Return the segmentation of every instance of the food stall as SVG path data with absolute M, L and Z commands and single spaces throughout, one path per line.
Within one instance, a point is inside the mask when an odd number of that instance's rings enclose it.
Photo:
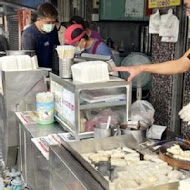
M 172 136 L 172 139 L 168 134 L 161 139 L 162 135 L 159 140 L 148 140 L 144 142 L 146 134 L 143 129 L 143 139 L 138 136 L 134 137 L 132 131 L 142 131 L 137 124 L 130 132 L 120 129 L 118 124 L 125 123 L 125 128 L 131 118 L 131 83 L 127 82 L 116 77 L 111 77 L 109 81 L 102 81 L 90 83 L 81 83 L 52 74 L 50 74 L 50 89 L 55 97 L 55 123 L 48 125 L 37 125 L 36 112 L 24 112 L 25 110 L 30 111 L 35 110 L 35 96 L 37 92 L 45 91 L 45 88 L 40 87 L 29 95 L 25 91 L 22 95 L 23 85 L 30 89 L 38 82 L 38 78 L 34 73 L 39 71 L 31 72 L 24 71 L 24 76 L 21 80 L 17 81 L 13 72 L 3 72 L 3 88 L 5 92 L 1 99 L 2 122 L 5 127 L 1 128 L 6 132 L 1 134 L 0 139 L 2 138 L 5 143 L 14 141 L 15 143 L 10 145 L 18 146 L 18 169 L 22 172 L 22 176 L 25 182 L 33 189 L 71 190 L 75 189 L 80 190 L 109 190 L 135 189 L 142 190 L 148 189 L 157 190 L 182 190 L 182 187 L 189 187 L 185 180 L 189 178 L 189 160 L 183 155 L 188 155 L 189 146 L 189 142 Z M 109 138 L 96 139 L 93 128 L 101 124 L 109 124 L 108 127 L 113 127 L 113 133 L 108 134 Z M 128 42 L 135 51 L 135 45 L 133 39 L 121 31 L 121 37 L 123 41 L 123 35 L 127 36 Z M 17 83 L 21 87 L 15 89 L 5 86 L 13 81 L 13 76 Z M 55 134 L 58 142 L 53 145 L 47 142 L 48 137 Z M 155 97 L 161 94 L 159 89 L 160 85 L 153 85 Z M 29 81 L 35 82 L 32 84 L 21 84 L 27 82 L 30 75 L 34 76 Z M 19 98 L 18 103 L 13 96 L 14 102 L 9 98 L 13 94 Z M 138 32 L 137 28 L 132 27 L 130 35 Z M 47 72 L 39 74 L 43 82 Z M 168 115 L 166 114 L 162 117 L 161 111 L 158 115 L 164 120 Z M 167 97 L 160 95 L 161 102 Z M 109 23 L 100 23 L 108 28 Z M 145 15 L 142 15 L 142 21 L 146 20 Z M 153 53 L 159 56 L 154 47 Z M 14 112 L 16 112 L 17 124 L 15 121 L 15 117 Z M 162 108 L 161 103 L 155 105 Z M 15 134 L 18 134 L 18 139 L 14 138 Z M 157 39 L 153 35 L 153 42 Z M 145 42 L 146 49 L 150 49 Z M 145 25 L 146 31 L 147 36 L 148 30 Z M 158 146 L 162 147 L 158 151 Z M 114 23 L 115 26 L 120 23 Z M 11 108 L 10 110 L 4 107 Z M 72 60 L 68 63 L 71 64 Z
M 131 133 L 127 133 L 123 135 L 117 133 L 118 136 L 98 139 L 94 138 L 93 131 L 85 131 L 86 127 L 81 127 L 81 119 L 82 112 L 80 111 L 108 107 L 119 107 L 120 110 L 123 107 L 125 117 L 121 118 L 126 122 L 131 118 L 130 112 L 131 108 L 131 92 L 130 90 L 131 84 L 124 81 L 113 81 L 98 83 L 93 83 L 94 85 L 74 82 L 72 79 L 65 79 L 50 73 L 50 84 L 51 90 L 55 95 L 55 115 L 56 123 L 49 125 L 40 125 L 36 123 L 36 117 L 35 112 L 16 112 L 19 125 L 19 145 L 20 149 L 19 156 L 19 170 L 22 170 L 24 181 L 34 189 L 46 187 L 55 190 L 59 190 L 63 189 L 68 190 L 74 189 L 89 190 L 93 189 L 104 190 L 137 189 L 144 190 L 148 188 L 154 190 L 168 189 L 166 190 L 177 190 L 183 180 L 188 179 L 190 175 L 187 160 L 175 158 L 168 148 L 178 145 L 183 149 L 178 152 L 185 152 L 189 147 L 188 142 L 183 139 L 175 138 L 175 134 L 167 132 L 164 139 L 160 141 L 148 140 L 144 142 L 139 142 L 137 138 Z M 124 100 L 115 99 L 110 102 L 106 102 L 101 99 L 99 102 L 86 102 L 80 98 L 83 95 L 81 91 L 98 89 L 113 88 L 119 87 L 125 89 L 126 95 Z M 58 144 L 51 146 L 44 138 L 55 133 L 57 138 L 60 140 Z M 69 131 L 72 139 L 63 138 L 62 134 L 68 134 Z M 68 108 L 72 108 L 74 115 L 69 115 Z M 48 157 L 44 158 L 43 153 L 48 151 Z M 67 99 L 67 104 L 73 106 L 63 107 Z M 158 144 L 162 149 L 159 153 Z M 183 167 L 178 164 L 180 159 Z M 40 139 L 37 145 L 34 141 Z M 65 95 L 65 90 L 70 93 Z M 106 121 L 110 116 L 106 115 Z M 132 130 L 142 130 L 138 128 Z M 100 123 L 93 123 L 95 125 Z
M 177 189 L 181 182 L 190 177 L 188 170 L 189 142 L 170 135 L 169 133 L 161 140 L 163 130 L 159 133 L 159 141 L 149 139 L 145 142 L 145 138 L 155 137 L 157 131 L 146 129 L 154 134 L 148 136 L 141 121 L 131 122 L 134 118 L 133 107 L 131 103 L 131 83 L 123 80 L 115 76 L 109 76 L 109 70 L 109 63 L 100 60 L 92 61 L 82 60 L 73 65 L 71 68 L 78 66 L 76 70 L 78 74 L 69 79 L 50 73 L 50 92 L 46 92 L 54 95 L 55 111 L 55 123 L 38 122 L 39 116 L 39 112 L 35 112 L 35 106 L 39 92 L 46 91 L 44 79 L 47 75 L 47 71 L 38 70 L 26 71 L 2 71 L 3 91 L 4 99 L 7 101 L 2 101 L 2 105 L 9 107 L 10 106 L 13 110 L 7 112 L 6 118 L 12 119 L 16 111 L 17 122 L 12 125 L 17 134 L 18 152 L 17 160 L 18 168 L 22 173 L 22 177 L 25 183 L 33 189 L 48 188 L 58 190 L 63 188 L 67 190 L 76 189 L 87 189 L 112 190 L 131 189 L 129 188 L 144 190 L 148 188 L 157 189 Z M 92 76 L 92 67 L 94 70 L 102 66 L 104 73 L 99 75 L 108 75 L 108 76 L 98 81 L 98 74 Z M 14 140 L 11 135 L 13 130 L 9 130 L 5 127 L 4 137 L 8 137 L 12 140 Z M 146 121 L 148 116 L 154 117 L 152 110 L 148 108 L 148 112 L 144 111 L 142 115 L 146 116 Z M 110 133 L 102 136 L 97 135 L 103 130 L 110 131 Z M 82 74 L 84 64 L 88 69 L 85 75 Z M 42 105 L 41 110 L 47 116 L 49 114 Z M 19 85 L 13 88 L 13 78 Z M 94 130 L 100 126 L 104 126 L 104 129 Z M 161 146 L 160 151 L 156 148 L 158 144 Z M 3 120 L 7 122 L 6 126 L 9 126 L 9 120 Z M 155 130 L 162 126 L 154 126 Z M 23 85 L 27 85 L 24 89 L 22 94 Z M 77 75 L 80 80 L 75 81 Z M 27 80 L 30 76 L 35 78 Z M 15 97 L 9 95 L 13 92 Z M 81 78 L 86 81 L 81 83 Z M 152 120 L 147 125 L 153 124 Z M 134 135 L 136 131 L 138 135 Z M 94 82 L 87 82 L 91 80 Z

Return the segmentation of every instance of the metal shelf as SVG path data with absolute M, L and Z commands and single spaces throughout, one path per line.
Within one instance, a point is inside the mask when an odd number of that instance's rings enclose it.
M 80 110 L 84 110 L 98 108 L 111 107 L 120 106 L 124 106 L 126 105 L 126 101 L 116 101 L 114 102 L 105 102 L 95 103 L 81 104 L 80 106 Z
M 92 138 L 94 133 L 93 131 L 86 132 L 80 133 L 77 135 L 76 136 L 76 131 L 75 131 L 67 124 L 57 116 L 55 114 L 55 118 L 57 122 L 61 125 L 61 127 L 67 131 L 71 132 L 71 133 L 75 138 L 76 140 L 81 139 L 88 138 Z

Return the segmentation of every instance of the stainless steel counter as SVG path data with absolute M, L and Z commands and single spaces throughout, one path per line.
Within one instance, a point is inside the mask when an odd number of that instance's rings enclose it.
M 45 77 L 48 75 L 48 71 L 36 70 L 29 71 L 2 71 L 2 84 L 3 94 L 4 95 L 0 94 L 0 127 L 1 129 L 0 134 L 0 138 L 3 145 L 2 148 L 4 162 L 9 166 L 9 163 L 7 163 L 7 157 L 11 155 L 16 161 L 16 153 L 14 156 L 12 150 L 16 150 L 18 145 L 17 137 L 17 133 L 15 111 L 35 110 L 35 95 L 36 93 L 45 91 L 46 89 Z
M 59 133 L 64 132 L 64 129 L 56 122 L 52 124 L 47 125 L 31 124 L 26 124 L 20 120 L 19 119 L 19 123 L 22 125 L 22 129 L 28 133 L 31 137 L 32 138 L 40 137 L 55 133 L 55 134 Z M 17 116 L 20 112 L 17 112 L 19 113 L 16 113 Z
M 21 112 L 17 112 L 16 115 L 17 117 L 19 133 L 18 138 L 19 145 L 18 164 L 18 168 L 22 173 L 24 179 L 27 184 L 34 190 L 50 189 L 49 188 L 49 178 L 50 174 L 49 169 L 49 165 L 48 160 L 44 157 L 31 140 L 31 138 L 46 136 L 50 134 L 64 132 L 62 128 L 56 123 L 49 125 L 27 124 L 22 120 L 18 117 Z

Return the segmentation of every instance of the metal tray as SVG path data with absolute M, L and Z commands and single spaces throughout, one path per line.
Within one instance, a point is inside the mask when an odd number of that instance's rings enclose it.
M 138 150 L 139 146 L 138 142 L 136 140 L 132 135 L 129 134 L 127 135 L 112 137 L 110 137 L 102 139 L 90 139 L 81 141 L 71 142 L 62 142 L 62 145 L 74 156 L 89 173 L 100 183 L 105 190 L 109 190 L 109 182 L 101 175 L 99 171 L 95 170 L 91 165 L 91 164 L 86 161 L 81 155 L 81 154 L 85 153 L 96 152 L 100 150 L 107 150 L 114 149 L 120 147 L 126 146 L 130 148 Z M 153 187 L 152 186 L 148 189 L 150 190 L 161 190 L 165 189 L 170 190 L 178 190 L 179 182 L 173 182 L 175 183 L 170 183 L 157 186 Z M 143 189 L 141 190 L 147 190 L 147 188 Z
M 62 145 L 69 151 L 70 151 L 73 156 L 80 162 L 83 167 L 87 169 L 96 180 L 102 185 L 104 189 L 109 190 L 109 184 L 107 180 L 100 174 L 100 172 L 94 169 L 91 164 L 86 161 L 81 155 L 81 154 L 85 153 L 96 152 L 102 150 L 109 150 L 114 149 L 120 147 L 126 146 L 133 149 L 137 149 L 138 145 L 138 143 L 134 137 L 130 134 L 128 135 L 126 135 L 114 137 L 110 137 L 102 139 L 90 139 L 81 141 L 73 142 L 62 142 Z

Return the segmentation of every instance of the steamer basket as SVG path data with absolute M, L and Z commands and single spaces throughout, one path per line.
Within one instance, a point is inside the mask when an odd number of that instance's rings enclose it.
M 72 78 L 71 67 L 74 61 L 73 59 L 60 59 L 59 57 L 59 76 L 62 78 Z

